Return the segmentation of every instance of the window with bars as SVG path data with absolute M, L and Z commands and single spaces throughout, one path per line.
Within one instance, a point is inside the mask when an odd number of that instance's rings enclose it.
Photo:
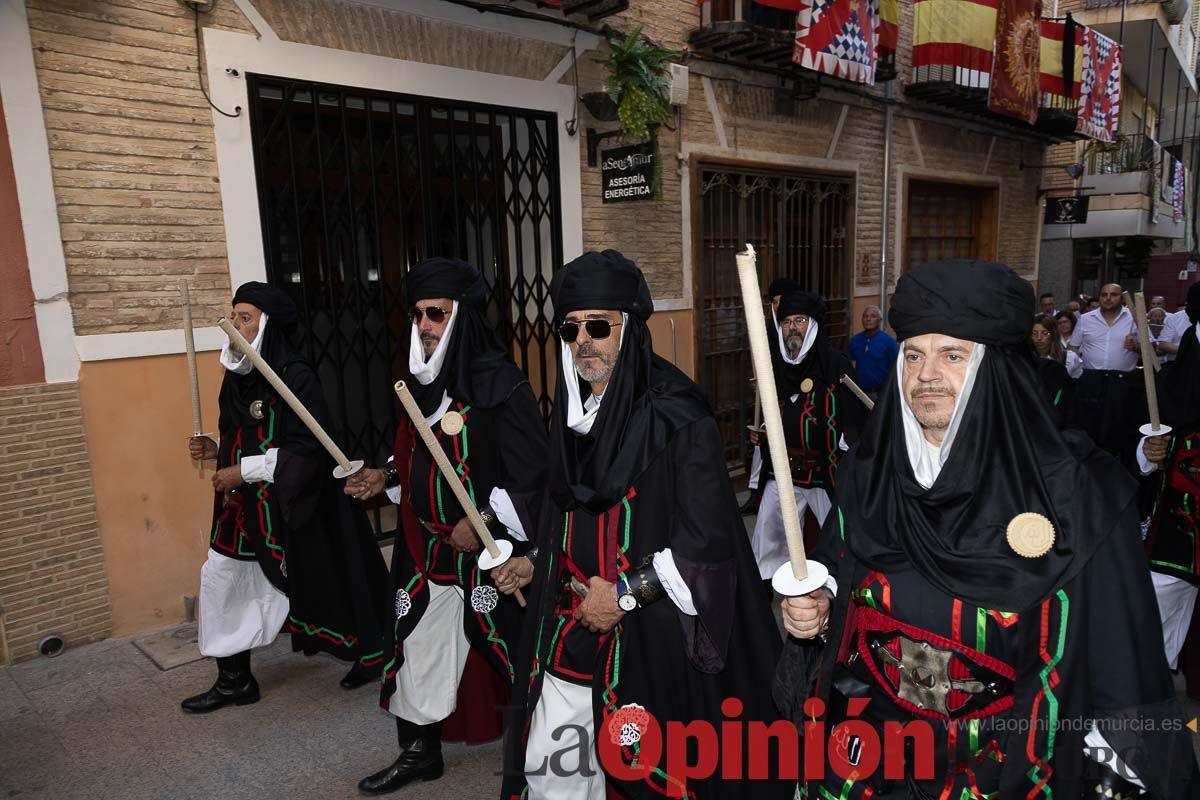
M 249 77 L 252 133 L 268 281 L 287 290 L 301 309 L 300 346 L 318 372 L 333 415 L 335 438 L 351 456 L 377 463 L 387 456 L 400 410 L 391 385 L 406 374 L 410 325 L 403 285 L 408 268 L 424 256 L 461 257 L 480 268 L 491 289 L 487 313 L 533 386 L 544 414 L 549 415 L 553 349 L 548 283 L 562 256 L 556 116 L 551 114 L 254 75 Z
M 906 270 L 926 262 L 958 258 L 995 258 L 995 188 L 912 180 L 908 185 L 906 245 Z

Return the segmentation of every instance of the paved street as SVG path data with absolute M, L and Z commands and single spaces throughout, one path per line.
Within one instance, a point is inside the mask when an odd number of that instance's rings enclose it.
M 288 637 L 281 637 L 273 646 L 254 653 L 254 669 L 264 694 L 258 704 L 193 718 L 179 709 L 179 700 L 212 684 L 215 666 L 207 659 L 163 672 L 127 639 L 116 639 L 68 651 L 56 659 L 41 659 L 0 669 L 0 799 L 91 800 L 323 800 L 359 797 L 354 785 L 364 775 L 388 763 L 397 753 L 392 719 L 378 708 L 374 687 L 348 692 L 337 685 L 346 668 L 327 655 L 310 658 L 291 653 Z M 447 746 L 447 775 L 439 782 L 410 787 L 392 796 L 399 798 L 490 798 L 498 795 L 499 742 L 475 747 Z

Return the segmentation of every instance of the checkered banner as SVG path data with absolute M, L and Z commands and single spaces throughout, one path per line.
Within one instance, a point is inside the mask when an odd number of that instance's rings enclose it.
M 1120 44 L 1089 27 L 1083 29 L 1083 67 L 1081 83 L 1081 93 L 1076 131 L 1098 140 L 1108 142 L 1115 141 L 1120 112 L 1122 48 Z
M 803 4 L 798 13 L 793 61 L 808 69 L 856 82 L 873 85 L 877 53 L 878 0 L 812 0 Z

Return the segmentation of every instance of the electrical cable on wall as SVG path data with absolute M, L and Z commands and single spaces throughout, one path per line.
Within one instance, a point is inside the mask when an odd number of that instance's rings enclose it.
M 197 59 L 197 76 L 202 94 L 212 109 L 229 118 L 236 118 L 241 116 L 242 110 L 241 106 L 235 106 L 233 113 L 227 112 L 217 106 L 212 100 L 205 85 L 201 57 L 202 47 L 199 17 L 201 13 L 210 14 L 215 10 L 217 0 L 181 0 L 182 3 L 193 11 L 195 24 L 195 35 Z

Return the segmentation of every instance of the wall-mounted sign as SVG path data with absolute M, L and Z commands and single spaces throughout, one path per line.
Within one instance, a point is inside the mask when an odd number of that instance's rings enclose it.
M 603 203 L 653 199 L 654 149 L 652 141 L 641 144 L 601 151 L 601 160 Z
M 1044 220 L 1044 224 L 1083 224 L 1087 223 L 1089 196 L 1075 196 L 1073 197 L 1047 198 Z

